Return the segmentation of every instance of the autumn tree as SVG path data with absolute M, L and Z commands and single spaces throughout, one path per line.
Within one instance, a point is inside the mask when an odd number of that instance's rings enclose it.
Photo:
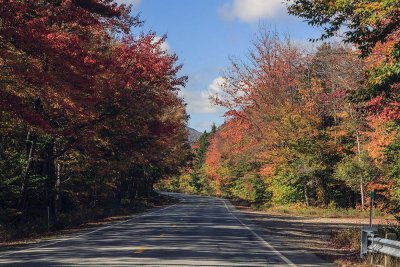
M 195 158 L 193 164 L 193 171 L 190 176 L 190 184 L 196 193 L 207 192 L 209 191 L 209 185 L 208 180 L 205 176 L 204 166 L 206 158 L 206 153 L 208 149 L 210 140 L 212 134 L 205 131 L 200 137 L 198 141 L 197 140 L 198 145 L 195 151 Z
M 262 32 L 254 45 L 254 49 L 250 56 L 251 64 L 243 64 L 233 63 L 231 72 L 226 77 L 227 81 L 224 90 L 224 94 L 214 101 L 229 109 L 227 115 L 236 118 L 242 118 L 251 126 L 247 134 L 252 136 L 254 143 L 259 143 L 252 149 L 258 162 L 262 165 L 262 169 L 273 168 L 270 173 L 274 173 L 274 168 L 281 164 L 293 161 L 298 153 L 307 153 L 300 148 L 304 142 L 322 143 L 322 136 L 317 130 L 321 123 L 316 103 L 311 98 L 315 100 L 319 92 L 308 92 L 309 89 L 302 86 L 302 81 L 306 68 L 306 56 L 288 40 L 282 40 L 275 32 Z M 320 173 L 309 173 L 311 175 L 297 181 L 303 181 L 305 190 L 307 191 L 307 186 L 311 186 L 310 181 L 314 179 L 319 182 L 311 184 L 322 194 L 318 194 L 320 203 L 327 203 L 325 183 Z M 302 157 L 298 157 L 298 164 L 309 164 L 304 161 L 301 161 Z M 308 202 L 308 196 L 306 192 L 305 202 Z M 325 148 L 317 146 L 320 150 Z
M 369 106 L 376 112 L 389 119 L 397 119 L 399 114 L 398 105 L 399 97 L 397 91 L 400 76 L 399 59 L 400 52 L 399 37 L 400 4 L 396 1 L 389 0 L 385 1 L 363 1 L 359 3 L 350 1 L 344 2 L 336 1 L 330 2 L 302 0 L 289 2 L 288 11 L 292 14 L 306 19 L 310 25 L 323 27 L 324 32 L 319 39 L 325 39 L 333 36 L 343 29 L 344 33 L 343 38 L 345 42 L 351 43 L 357 45 L 364 57 L 368 56 L 368 61 L 370 65 L 369 76 L 369 85 L 363 90 L 357 90 L 354 95 L 354 99 L 358 101 L 369 101 Z
M 137 198 L 146 197 L 153 193 L 153 185 L 156 181 L 179 171 L 179 167 L 185 165 L 190 154 L 186 133 L 187 116 L 183 102 L 178 96 L 178 91 L 185 83 L 187 78 L 178 74 L 180 67 L 177 56 L 162 49 L 166 36 L 158 38 L 154 32 L 133 34 L 131 28 L 135 29 L 142 24 L 138 17 L 131 17 L 129 7 L 106 0 L 91 1 L 1 1 L 0 20 L 0 113 L 0 132 L 5 135 L 0 144 L 6 153 L 0 157 L 0 167 L 7 182 L 0 185 L 9 199 L 4 210 L 11 210 L 11 222 L 18 226 L 25 223 L 34 223 L 34 219 L 41 216 L 46 206 L 50 207 L 54 227 L 59 225 L 69 212 L 84 211 L 86 207 L 104 207 L 112 203 L 133 205 Z M 21 134 L 26 137 L 6 145 L 9 140 L 21 138 Z M 15 166 L 15 172 L 4 171 L 11 166 Z
M 109 45 L 110 39 L 106 29 L 128 32 L 129 27 L 139 23 L 138 18 L 130 18 L 128 8 L 118 6 L 109 1 L 93 1 L 87 4 L 80 1 L 55 1 L 51 2 L 31 1 L 19 1 L 15 2 L 3 1 L 1 12 L 1 20 L 0 35 L 2 48 L 1 55 L 2 85 L 0 92 L 1 96 L 1 110 L 10 112 L 30 126 L 27 136 L 27 164 L 24 171 L 21 187 L 21 193 L 18 206 L 19 211 L 25 212 L 26 192 L 27 185 L 32 166 L 41 160 L 48 170 L 48 180 L 56 180 L 56 169 L 54 160 L 72 144 L 77 140 L 81 129 L 101 118 L 97 102 L 105 92 L 100 90 L 93 75 L 103 73 L 107 63 L 107 56 L 100 51 Z M 51 135 L 50 142 L 45 148 L 44 159 L 35 160 L 41 152 L 37 150 L 38 131 L 47 133 Z M 55 149 L 56 136 L 67 136 L 67 141 L 65 147 Z
M 284 203 L 301 200 L 307 205 L 327 206 L 330 202 L 342 205 L 355 205 L 354 201 L 342 201 L 342 196 L 347 198 L 354 189 L 333 175 L 341 159 L 355 155 L 360 157 L 369 141 L 367 119 L 359 105 L 350 101 L 349 95 L 363 87 L 366 79 L 364 61 L 357 57 L 357 53 L 352 47 L 335 44 L 322 44 L 315 53 L 307 53 L 298 48 L 289 39 L 281 38 L 277 33 L 261 30 L 261 34 L 255 41 L 249 56 L 249 62 L 234 61 L 226 75 L 222 93 L 212 99 L 215 104 L 223 106 L 228 109 L 226 122 L 216 133 L 211 140 L 206 156 L 206 172 L 211 180 L 216 182 L 219 194 L 226 194 L 249 200 L 248 194 L 254 189 L 246 184 L 246 177 L 251 177 L 254 173 L 264 178 L 260 184 L 266 200 L 271 193 L 273 201 Z M 333 199 L 331 190 L 338 190 Z M 282 192 L 283 187 L 288 193 Z M 365 182 L 362 187 L 367 187 Z M 291 196 L 296 191 L 296 196 Z M 255 166 L 250 168 L 243 166 Z
M 359 2 L 349 1 L 319 1 L 297 0 L 288 2 L 289 13 L 304 18 L 309 24 L 323 29 L 323 33 L 318 39 L 325 39 L 338 34 L 345 42 L 355 45 L 364 59 L 365 65 L 366 80 L 365 85 L 350 92 L 349 99 L 358 105 L 368 119 L 369 127 L 373 130 L 369 132 L 370 144 L 366 144 L 369 151 L 376 156 L 382 153 L 389 144 L 388 140 L 394 140 L 393 136 L 398 135 L 397 127 L 392 124 L 398 124 L 399 113 L 399 96 L 398 92 L 400 72 L 399 63 L 399 35 L 400 31 L 399 24 L 400 5 L 398 1 L 363 1 Z M 385 128 L 384 135 L 391 137 L 384 142 L 378 141 L 382 138 L 373 131 L 381 132 Z

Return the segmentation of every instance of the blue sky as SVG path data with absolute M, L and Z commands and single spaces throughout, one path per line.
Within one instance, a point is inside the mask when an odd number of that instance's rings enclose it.
M 213 121 L 218 125 L 223 123 L 224 110 L 209 103 L 208 95 L 218 92 L 222 74 L 230 65 L 229 58 L 245 59 L 252 41 L 257 33 L 260 24 L 284 34 L 289 34 L 294 41 L 305 43 L 310 38 L 319 36 L 319 31 L 309 26 L 299 19 L 287 15 L 285 7 L 280 0 L 116 0 L 117 2 L 133 4 L 133 13 L 141 12 L 141 17 L 145 22 L 144 31 L 153 30 L 159 35 L 168 34 L 166 48 L 178 55 L 183 67 L 181 74 L 189 76 L 189 81 L 181 93 L 187 104 L 187 109 L 190 116 L 189 126 L 200 131 L 209 130 Z

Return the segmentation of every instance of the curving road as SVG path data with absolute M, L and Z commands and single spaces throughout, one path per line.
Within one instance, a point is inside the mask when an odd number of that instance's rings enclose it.
M 113 266 L 334 266 L 307 252 L 266 233 L 247 219 L 226 200 L 215 198 L 170 193 L 174 196 L 181 199 L 180 203 L 137 216 L 125 221 L 112 224 L 93 230 L 89 230 L 79 234 L 44 242 L 18 250 L 4 251 L 0 253 L 0 265 L 9 266 L 72 266 L 85 265 L 102 266 L 106 265 Z

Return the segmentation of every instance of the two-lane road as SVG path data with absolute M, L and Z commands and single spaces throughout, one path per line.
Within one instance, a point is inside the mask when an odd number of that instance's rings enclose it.
M 88 265 L 137 266 L 333 266 L 323 261 L 317 257 L 271 236 L 263 236 L 262 230 L 258 229 L 232 206 L 228 201 L 216 198 L 177 194 L 172 195 L 182 199 L 181 203 L 134 217 L 126 221 L 113 224 L 56 240 L 43 242 L 23 249 L 0 252 L 0 265 L 29 266 L 65 266 Z

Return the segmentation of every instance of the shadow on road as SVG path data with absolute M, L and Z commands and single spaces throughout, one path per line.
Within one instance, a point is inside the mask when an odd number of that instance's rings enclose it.
M 180 204 L 168 208 L 155 213 L 98 231 L 60 242 L 39 247 L 34 247 L 12 254 L 0 253 L 0 264 L 11 265 L 36 266 L 76 265 L 161 266 L 289 266 L 280 255 L 284 255 L 299 266 L 326 266 L 326 263 L 313 255 L 308 254 L 276 239 L 280 235 L 274 235 L 272 242 L 275 252 L 264 245 L 228 211 L 223 200 L 212 198 L 193 196 L 181 196 L 183 200 Z M 280 230 L 282 235 L 290 234 L 290 228 L 282 220 Z

